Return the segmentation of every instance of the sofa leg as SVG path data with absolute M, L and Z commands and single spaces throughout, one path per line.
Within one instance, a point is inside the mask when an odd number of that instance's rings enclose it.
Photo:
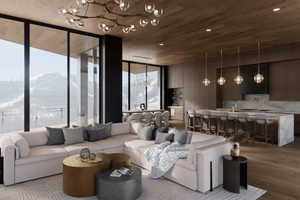
M 212 169 L 212 161 L 210 161 L 210 192 L 214 191 L 213 190 L 213 179 L 212 176 L 213 178 Z

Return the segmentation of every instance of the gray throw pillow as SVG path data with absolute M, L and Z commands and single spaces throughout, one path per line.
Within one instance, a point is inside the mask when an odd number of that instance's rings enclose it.
M 47 131 L 49 134 L 48 138 L 47 145 L 60 145 L 65 143 L 65 140 L 63 130 L 62 128 L 54 128 L 46 127 Z
M 155 142 L 155 144 L 160 144 L 168 141 L 172 142 L 174 138 L 174 134 L 172 132 L 171 134 L 167 133 L 163 133 L 158 131 L 156 135 Z
M 183 131 L 176 131 L 174 134 L 174 141 L 180 144 L 186 144 L 187 142 L 187 136 L 188 136 L 187 132 Z
M 110 123 L 102 124 L 95 123 L 95 127 L 98 128 L 105 128 L 105 133 L 107 137 L 111 137 L 112 135 L 112 122 L 108 122 Z
M 145 140 L 152 140 L 152 136 L 154 127 L 152 126 L 146 126 L 142 128 L 141 128 L 138 133 L 139 134 L 137 134 L 140 139 Z
M 88 137 L 87 128 L 90 128 L 94 126 L 90 125 L 92 124 L 85 126 L 72 125 L 73 128 L 81 128 L 79 127 L 83 128 L 83 137 L 85 141 L 88 141 Z
M 87 134 L 87 141 L 92 142 L 98 141 L 107 138 L 106 134 L 105 133 L 105 128 L 101 128 L 89 127 L 90 128 L 86 128 L 85 130 Z
M 65 140 L 65 144 L 67 145 L 80 143 L 84 142 L 83 133 L 83 128 L 64 128 L 63 131 Z

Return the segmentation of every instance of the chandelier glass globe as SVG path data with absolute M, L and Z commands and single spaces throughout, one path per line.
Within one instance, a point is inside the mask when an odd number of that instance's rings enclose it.
M 234 79 L 234 82 L 238 85 L 242 84 L 242 83 L 244 80 L 242 76 L 241 75 L 237 75 Z
M 145 4 L 145 11 L 149 13 L 152 13 L 155 9 L 155 5 L 153 4 Z
M 155 18 L 151 19 L 151 22 L 152 26 L 157 26 L 159 23 L 159 19 Z
M 146 27 L 147 26 L 149 22 L 148 19 L 141 19 L 140 18 L 139 23 L 141 27 Z
M 208 78 L 206 78 L 201 82 L 203 83 L 205 87 L 209 86 L 211 82 Z
M 130 27 L 123 27 L 122 29 L 123 33 L 127 34 L 130 33 Z
M 112 27 L 107 25 L 103 23 L 104 24 L 99 24 L 99 29 L 106 33 L 110 32 L 112 29 Z
M 262 74 L 258 73 L 254 76 L 254 81 L 258 84 L 262 83 L 264 79 L 264 76 Z
M 221 86 L 225 84 L 226 83 L 226 79 L 222 76 L 220 76 L 217 81 L 220 86 L 221 84 Z
M 124 0 L 120 0 L 119 3 L 120 10 L 124 12 L 128 10 L 130 6 L 129 2 Z
M 163 15 L 164 11 L 163 9 L 154 9 L 153 13 L 155 17 L 161 17 Z

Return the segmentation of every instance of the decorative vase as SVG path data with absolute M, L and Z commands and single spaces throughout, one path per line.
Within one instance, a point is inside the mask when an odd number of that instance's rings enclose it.
M 234 158 L 236 158 L 240 156 L 240 147 L 239 143 L 234 143 L 232 148 L 231 151 L 231 156 Z

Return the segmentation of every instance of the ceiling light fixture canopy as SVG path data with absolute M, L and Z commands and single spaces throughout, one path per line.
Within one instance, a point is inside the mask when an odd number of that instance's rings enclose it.
M 226 80 L 223 76 L 223 49 L 221 49 L 220 52 L 221 59 L 220 68 L 220 76 L 217 81 L 220 86 L 223 86 L 226 82 Z
M 211 81 L 208 79 L 207 74 L 207 59 L 208 55 L 209 54 L 205 53 L 205 77 L 203 81 L 202 82 L 206 88 L 207 87 L 210 85 Z
M 264 76 L 260 73 L 261 57 L 261 41 L 258 41 L 258 59 L 257 57 L 258 65 L 258 71 L 256 75 L 254 77 L 254 81 L 258 84 L 262 83 L 264 79 Z
M 98 28 L 105 33 L 111 32 L 113 29 L 118 28 L 123 31 L 123 33 L 127 34 L 131 32 L 137 31 L 138 25 L 143 28 L 147 26 L 149 23 L 153 26 L 159 25 L 160 21 L 160 17 L 164 14 L 164 10 L 159 5 L 159 0 L 144 0 L 144 10 L 139 13 L 124 13 L 132 7 L 133 0 L 108 0 L 104 1 L 96 0 L 73 0 L 76 2 L 69 8 L 62 8 L 58 9 L 58 13 L 64 16 L 67 24 L 74 26 L 81 27 L 85 27 L 85 20 L 90 19 L 100 19 L 101 22 L 98 24 Z M 100 7 L 105 12 L 97 14 L 91 14 L 89 9 L 95 10 L 94 6 L 95 7 Z M 135 21 L 137 23 L 131 23 Z M 126 22 L 130 21 L 130 23 Z
M 242 84 L 242 83 L 244 80 L 242 76 L 240 74 L 240 47 L 238 47 L 237 50 L 237 61 L 238 71 L 237 75 L 234 79 L 234 82 L 238 85 Z

